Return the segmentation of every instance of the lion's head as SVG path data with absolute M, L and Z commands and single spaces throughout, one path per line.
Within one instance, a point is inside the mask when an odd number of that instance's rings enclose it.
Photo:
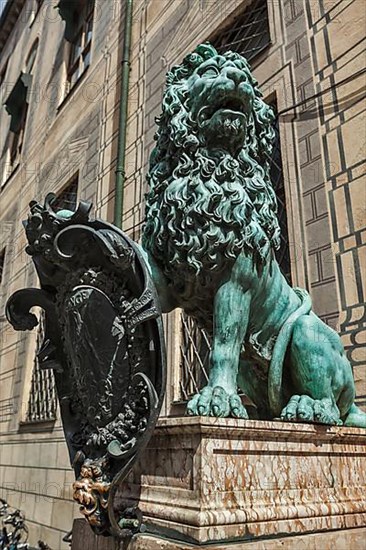
M 274 135 L 272 125 L 274 118 L 273 111 L 262 99 L 262 95 L 245 59 L 237 53 L 231 52 L 220 55 L 210 44 L 202 44 L 180 64 L 174 67 L 167 75 L 161 115 L 157 120 L 159 128 L 155 137 L 157 144 L 151 155 L 148 179 L 150 190 L 147 196 L 146 223 L 143 241 L 144 246 L 149 249 L 169 278 L 176 280 L 183 276 L 186 281 L 200 274 L 220 270 L 231 259 L 235 259 L 243 249 L 251 250 L 260 259 L 265 259 L 272 245 L 277 248 L 279 241 L 279 227 L 276 215 L 277 209 L 276 197 L 270 182 L 268 160 L 271 154 Z

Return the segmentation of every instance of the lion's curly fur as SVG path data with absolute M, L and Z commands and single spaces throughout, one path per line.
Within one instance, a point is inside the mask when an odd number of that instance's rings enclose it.
M 249 65 L 238 53 L 229 52 L 223 55 L 230 60 L 241 59 L 254 93 L 253 108 L 248 120 L 246 143 L 235 158 L 225 151 L 210 151 L 205 145 L 204 139 L 191 113 L 190 96 L 187 81 L 197 67 L 207 59 L 218 55 L 216 50 L 208 44 L 203 44 L 185 58 L 182 64 L 174 67 L 167 75 L 161 115 L 157 120 L 159 128 L 155 137 L 157 144 L 151 155 L 148 179 L 150 190 L 147 195 L 146 222 L 143 238 L 143 246 L 149 250 L 169 279 L 174 280 L 184 276 L 186 281 L 205 274 L 220 271 L 244 249 L 249 250 L 263 261 L 272 246 L 278 248 L 280 231 L 276 214 L 277 206 L 275 194 L 270 182 L 268 160 L 274 138 L 272 109 L 264 103 L 256 81 L 251 74 Z

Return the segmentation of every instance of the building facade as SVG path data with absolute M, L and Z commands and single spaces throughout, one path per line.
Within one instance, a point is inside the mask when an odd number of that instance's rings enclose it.
M 277 140 L 271 164 L 272 179 L 278 198 L 283 240 L 278 260 L 293 285 L 309 289 L 317 315 L 339 331 L 354 370 L 358 405 L 366 406 L 366 335 L 365 312 L 366 278 L 365 154 L 365 0 L 134 0 L 133 12 L 130 83 L 129 91 L 123 229 L 138 241 L 144 217 L 145 176 L 150 152 L 154 146 L 155 118 L 159 113 L 166 71 L 199 43 L 209 40 L 221 51 L 235 49 L 248 58 L 266 100 L 275 107 Z M 73 472 L 70 467 L 55 395 L 52 372 L 39 370 L 36 355 L 42 336 L 42 325 L 28 334 L 14 332 L 4 317 L 6 298 L 17 289 L 38 285 L 31 259 L 25 254 L 25 237 L 21 221 L 26 219 L 30 200 L 43 200 L 48 192 L 55 192 L 58 206 L 73 208 L 80 199 L 93 202 L 95 216 L 113 221 L 125 2 L 121 0 L 3 0 L 0 24 L 0 281 L 0 494 L 10 505 L 25 511 L 32 544 L 41 538 L 55 549 L 68 548 L 62 539 L 79 513 L 72 499 Z M 182 414 L 188 397 L 204 383 L 210 346 L 209 337 L 177 310 L 165 318 L 169 373 L 163 416 Z

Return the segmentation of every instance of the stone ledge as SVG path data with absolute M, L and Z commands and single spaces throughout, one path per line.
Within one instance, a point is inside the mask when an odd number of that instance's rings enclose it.
M 262 433 L 266 438 L 270 438 L 271 434 L 275 439 L 279 436 L 285 441 L 287 436 L 292 439 L 304 439 L 308 437 L 328 440 L 337 439 L 345 439 L 349 441 L 353 439 L 364 445 L 366 444 L 366 430 L 362 428 L 358 428 L 341 426 L 326 426 L 322 424 L 298 423 L 285 422 L 278 420 L 268 421 L 225 418 L 183 416 L 181 417 L 165 417 L 158 420 L 154 433 L 155 436 L 166 434 L 172 435 L 177 434 L 199 433 L 208 435 L 217 434 L 223 436 L 225 433 L 231 435 L 236 435 L 240 434 L 241 437 L 260 437 Z
M 137 535 L 131 541 L 123 543 L 109 539 L 95 536 L 84 519 L 74 520 L 72 550 L 189 550 L 207 547 L 211 550 L 276 550 L 280 549 L 285 550 L 344 550 L 348 548 L 354 550 L 365 550 L 366 528 L 331 531 L 323 533 L 297 535 L 284 537 L 232 543 L 224 543 L 205 545 L 198 545 L 186 544 L 156 537 L 149 535 Z

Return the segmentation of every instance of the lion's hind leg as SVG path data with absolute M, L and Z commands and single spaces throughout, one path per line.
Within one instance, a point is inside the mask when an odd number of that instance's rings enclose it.
M 300 317 L 295 323 L 290 347 L 289 364 L 293 395 L 282 411 L 281 418 L 288 421 L 309 422 L 315 422 L 332 425 L 342 424 L 342 420 L 349 411 L 354 399 L 354 385 L 351 367 L 345 355 L 343 347 L 339 337 L 333 330 L 322 322 L 314 313 Z
M 349 412 L 344 422 L 345 427 L 346 426 L 353 427 L 366 428 L 366 413 L 360 409 L 354 404 L 351 407 Z

